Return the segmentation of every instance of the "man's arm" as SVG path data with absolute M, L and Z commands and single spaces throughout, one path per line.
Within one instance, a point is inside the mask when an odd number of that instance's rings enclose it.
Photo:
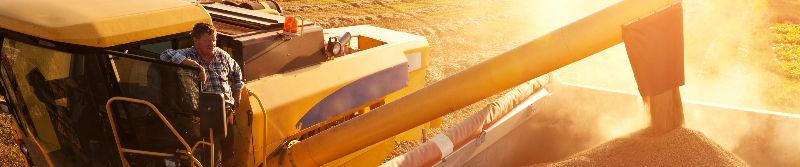
M 225 52 L 220 50 L 225 56 L 228 60 L 231 71 L 228 75 L 228 79 L 231 83 L 232 95 L 234 99 L 234 106 L 238 109 L 241 91 L 241 90 L 244 86 L 242 79 L 242 71 L 240 67 L 237 62 L 233 59 Z
M 241 95 L 241 89 L 236 89 L 232 90 L 232 95 L 234 99 L 234 109 L 238 108 L 239 106 L 239 102 Z
M 168 49 L 163 52 L 162 52 L 160 56 L 161 60 L 171 62 L 177 64 L 182 64 L 199 68 L 201 70 L 200 71 L 198 75 L 198 81 L 203 82 L 204 82 L 206 78 L 204 69 L 200 64 L 193 60 L 186 58 L 189 49 L 182 49 L 176 50 Z
M 164 51 L 160 54 L 160 56 L 161 60 L 171 62 L 176 64 L 180 64 L 186 59 L 187 51 L 189 49 L 180 49 L 178 50 L 168 49 Z

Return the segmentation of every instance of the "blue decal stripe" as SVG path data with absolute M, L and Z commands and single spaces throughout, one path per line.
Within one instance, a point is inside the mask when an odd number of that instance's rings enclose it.
M 359 79 L 343 87 L 329 95 L 309 110 L 298 122 L 295 126 L 301 129 L 305 129 L 326 120 L 349 111 L 390 94 L 408 86 L 407 83 L 409 79 L 408 72 L 408 63 L 404 62 L 389 68 L 388 68 Z

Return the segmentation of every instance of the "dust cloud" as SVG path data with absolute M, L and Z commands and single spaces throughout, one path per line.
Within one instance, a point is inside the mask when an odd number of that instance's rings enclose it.
M 800 130 L 800 118 L 795 116 L 780 116 L 764 114 L 771 110 L 790 113 L 797 112 L 769 103 L 771 92 L 787 81 L 777 72 L 771 48 L 772 35 L 768 28 L 770 19 L 767 2 L 759 0 L 737 0 L 733 1 L 711 0 L 684 0 L 684 25 L 686 85 L 681 87 L 682 99 L 692 101 L 684 106 L 687 127 L 701 132 L 725 149 L 734 153 L 754 166 L 797 166 L 800 146 L 795 141 L 800 138 L 796 132 Z M 563 119 L 561 124 L 566 126 L 551 129 L 572 135 L 568 138 L 581 138 L 586 142 L 572 146 L 596 145 L 646 127 L 649 121 L 640 98 L 609 99 L 620 94 L 590 99 L 605 101 L 601 104 L 588 103 L 585 97 L 594 95 L 573 95 L 575 99 L 562 99 L 573 102 L 553 108 L 575 108 L 568 105 L 590 105 L 572 111 L 581 112 L 573 114 L 564 113 L 554 114 L 553 119 Z M 620 44 L 590 57 L 560 69 L 558 73 L 564 82 L 610 89 L 631 93 L 638 91 L 624 48 L 624 44 Z M 717 107 L 707 107 L 696 103 L 721 105 Z M 564 147 L 560 149 L 575 150 L 575 148 Z
M 772 35 L 768 28 L 769 20 L 763 0 L 684 0 L 684 28 L 686 85 L 680 87 L 682 98 L 691 103 L 684 103 L 686 127 L 700 132 L 726 150 L 732 152 L 754 166 L 790 166 L 798 164 L 800 145 L 793 142 L 800 138 L 796 133 L 800 128 L 800 118 L 777 116 L 731 108 L 738 107 L 789 112 L 769 103 L 769 92 L 786 81 L 777 73 L 770 44 Z M 517 134 L 501 141 L 526 143 L 524 151 L 514 151 L 506 155 L 510 166 L 552 162 L 599 145 L 603 143 L 632 133 L 647 127 L 649 116 L 644 107 L 631 69 L 623 43 L 610 48 L 560 69 L 555 72 L 566 86 L 555 86 L 548 91 L 553 92 L 547 106 L 528 121 L 532 123 L 519 128 Z M 525 1 L 516 4 L 526 9 L 516 10 L 500 17 L 487 17 L 483 20 L 474 20 L 456 29 L 437 29 L 424 34 L 430 39 L 433 57 L 431 66 L 428 83 L 432 83 L 478 63 L 614 3 L 616 0 L 601 1 Z M 489 98 L 447 116 L 454 118 L 476 111 L 495 98 Z M 708 107 L 693 102 L 702 102 L 723 106 Z M 498 12 L 492 8 L 485 11 L 488 15 Z M 504 25 L 501 30 L 495 25 Z M 439 130 L 433 130 L 431 136 Z
M 531 124 L 519 129 L 520 136 L 510 137 L 506 141 L 516 141 L 528 143 L 529 150 L 541 150 L 508 155 L 515 158 L 511 164 L 522 165 L 547 162 L 552 162 L 644 128 L 649 124 L 649 116 L 644 107 L 633 76 L 623 43 L 560 69 L 555 72 L 567 86 L 554 87 L 548 106 L 530 120 Z M 684 21 L 686 85 L 681 87 L 681 93 L 684 100 L 767 110 L 775 108 L 766 102 L 764 92 L 786 80 L 772 70 L 773 60 L 770 45 L 771 35 L 768 30 L 762 2 L 751 0 L 684 0 Z M 434 82 L 553 30 L 616 2 L 608 1 L 575 2 L 527 1 L 522 4 L 529 9 L 517 11 L 514 15 L 493 20 L 484 20 L 481 24 L 459 28 L 459 32 L 439 31 L 430 37 L 433 55 L 446 55 L 439 57 L 433 57 L 432 66 L 443 67 L 429 70 Z M 734 153 L 752 165 L 759 166 L 783 166 L 799 163 L 789 156 L 797 157 L 798 145 L 790 142 L 800 138 L 787 132 L 800 131 L 799 118 L 776 117 L 720 107 L 705 107 L 692 103 L 685 106 L 686 127 L 701 132 L 726 150 Z M 593 89 L 573 88 L 572 83 L 589 87 Z M 505 29 L 494 30 L 491 25 L 505 25 Z M 490 98 L 475 104 L 481 104 L 494 99 Z

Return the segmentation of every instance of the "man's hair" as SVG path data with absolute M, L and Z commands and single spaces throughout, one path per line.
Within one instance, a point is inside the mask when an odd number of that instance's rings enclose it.
M 195 24 L 190 34 L 191 34 L 192 37 L 196 39 L 200 39 L 204 34 L 213 35 L 215 35 L 216 32 L 214 31 L 216 30 L 214 26 L 210 24 L 201 22 L 196 24 Z

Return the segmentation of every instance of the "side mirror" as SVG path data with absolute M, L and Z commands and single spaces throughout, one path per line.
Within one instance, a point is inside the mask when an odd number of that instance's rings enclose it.
M 200 130 L 204 136 L 210 135 L 208 130 L 210 127 L 213 131 L 214 138 L 220 138 L 225 137 L 227 133 L 224 97 L 222 93 L 200 93 L 199 100 L 199 106 L 198 106 L 200 121 Z

